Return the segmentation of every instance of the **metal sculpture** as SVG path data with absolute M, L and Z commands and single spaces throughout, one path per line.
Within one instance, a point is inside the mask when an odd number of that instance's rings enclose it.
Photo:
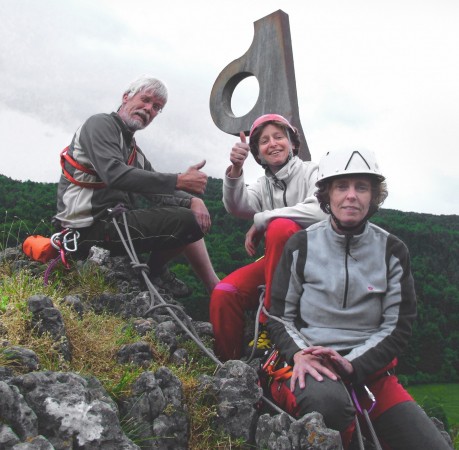
M 292 48 L 288 15 L 280 10 L 254 22 L 254 40 L 246 53 L 226 66 L 216 79 L 211 92 L 210 103 L 210 110 L 213 121 L 224 132 L 238 136 L 241 130 L 248 134 L 251 125 L 256 118 L 267 113 L 277 113 L 283 115 L 299 130 L 301 137 L 301 144 L 299 156 L 302 160 L 311 160 L 310 154 L 299 118 L 299 114 Z M 246 114 L 240 117 L 235 116 L 231 107 L 231 99 L 235 89 L 240 82 L 249 76 L 255 76 L 259 84 L 259 96 L 253 108 Z

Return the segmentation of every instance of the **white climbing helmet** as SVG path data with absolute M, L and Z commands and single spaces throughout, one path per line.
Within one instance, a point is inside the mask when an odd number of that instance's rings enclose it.
M 322 181 L 334 177 L 355 174 L 366 174 L 374 176 L 381 182 L 385 179 L 380 170 L 374 152 L 364 149 L 360 150 L 332 150 L 323 155 L 319 163 L 317 185 Z

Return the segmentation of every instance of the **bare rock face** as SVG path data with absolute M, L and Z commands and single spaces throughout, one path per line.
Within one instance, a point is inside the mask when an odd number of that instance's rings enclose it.
M 38 435 L 38 419 L 34 411 L 28 405 L 23 396 L 15 385 L 9 385 L 3 381 L 0 381 L 0 397 L 2 400 L 0 403 L 0 418 L 11 426 L 10 431 L 14 430 L 14 434 L 22 440 Z M 8 430 L 4 430 L 6 434 Z
M 12 429 L 23 441 L 25 437 L 41 435 L 47 439 L 55 449 L 70 449 L 75 448 L 88 450 L 116 448 L 128 450 L 139 449 L 123 433 L 120 426 L 117 407 L 105 391 L 97 379 L 93 378 L 86 379 L 74 373 L 46 372 L 34 372 L 11 379 L 12 386 L 22 395 L 24 405 L 23 410 L 27 413 L 16 419 L 8 422 Z
M 124 420 L 135 425 L 134 433 L 142 449 L 154 450 L 184 450 L 188 449 L 189 427 L 189 420 L 186 407 L 184 403 L 182 386 L 180 381 L 169 369 L 162 367 L 155 373 L 145 372 L 137 379 L 132 388 L 133 395 L 123 403 L 122 408 Z
M 11 346 L 7 344 L 4 344 L 4 348 L 0 351 L 3 355 L 9 362 L 9 366 L 12 368 L 20 369 L 24 371 L 35 371 L 39 369 L 39 361 L 38 357 L 35 352 L 29 349 L 23 347 L 17 346 Z
M 147 368 L 151 363 L 153 359 L 153 355 L 149 345 L 147 342 L 139 341 L 132 344 L 123 345 L 118 352 L 117 359 L 119 364 L 124 364 L 131 363 L 143 367 Z
M 33 295 L 27 301 L 28 307 L 32 314 L 32 321 L 31 325 L 33 330 L 40 335 L 47 333 L 55 340 L 57 348 L 65 360 L 70 361 L 71 359 L 71 346 L 66 334 L 65 325 L 60 311 L 54 307 L 52 300 L 44 295 Z
M 249 366 L 241 361 L 228 361 L 220 368 L 215 377 L 202 376 L 200 390 L 205 395 L 210 396 L 216 399 L 218 415 L 215 420 L 215 427 L 236 438 L 242 438 L 249 442 L 253 443 L 258 415 L 256 405 L 260 400 L 262 396 L 262 389 L 257 385 L 258 378 L 257 373 Z

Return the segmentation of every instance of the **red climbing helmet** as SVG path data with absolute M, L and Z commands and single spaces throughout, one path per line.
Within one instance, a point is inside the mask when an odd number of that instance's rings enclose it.
M 276 114 L 265 114 L 256 119 L 253 123 L 250 130 L 249 137 L 251 137 L 256 128 L 257 128 L 261 125 L 267 122 L 275 121 L 283 123 L 285 126 L 294 132 L 295 130 L 288 120 L 284 117 L 280 115 Z

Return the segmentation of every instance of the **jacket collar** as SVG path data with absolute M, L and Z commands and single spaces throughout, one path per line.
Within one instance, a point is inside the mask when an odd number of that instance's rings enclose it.
M 123 137 L 126 143 L 130 146 L 133 140 L 134 133 L 128 129 L 128 128 L 124 122 L 121 118 L 116 112 L 112 112 L 111 115 L 115 120 L 120 127 L 123 135 Z
M 267 167 L 265 170 L 265 174 L 268 179 L 273 180 L 286 180 L 290 177 L 292 173 L 294 168 L 299 160 L 298 156 L 294 156 L 275 174 L 273 174 Z
M 368 235 L 369 227 L 369 222 L 367 221 L 364 228 L 362 233 L 353 235 L 354 234 L 340 234 L 335 231 L 332 225 L 331 221 L 333 220 L 330 215 L 327 220 L 327 226 L 328 232 L 333 240 L 344 245 L 346 244 L 347 238 L 351 237 L 351 246 L 356 247 L 360 245 L 365 243 L 365 239 Z

